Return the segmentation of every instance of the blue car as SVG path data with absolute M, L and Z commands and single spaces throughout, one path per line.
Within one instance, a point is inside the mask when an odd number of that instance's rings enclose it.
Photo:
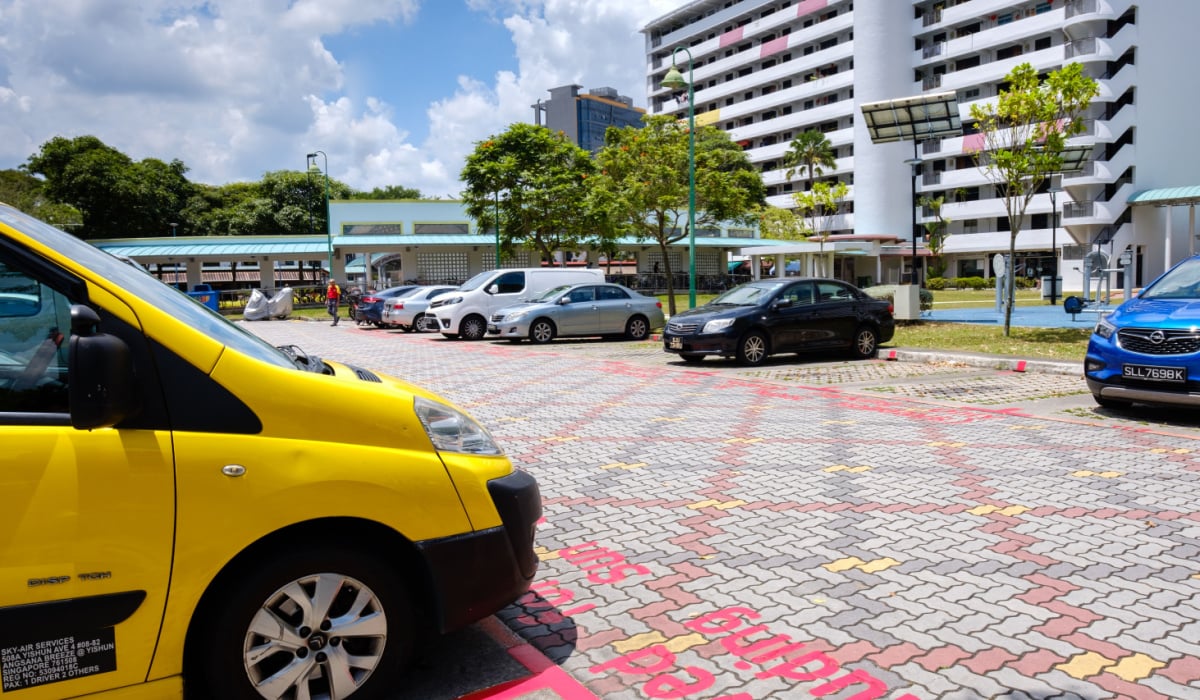
M 1193 407 L 1200 407 L 1200 255 L 1182 261 L 1112 312 L 1098 320 L 1089 342 L 1084 368 L 1088 387 L 1097 403 L 1105 408 L 1124 408 L 1136 403 Z

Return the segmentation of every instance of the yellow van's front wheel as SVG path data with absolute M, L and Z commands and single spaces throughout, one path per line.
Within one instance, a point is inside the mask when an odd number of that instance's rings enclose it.
M 415 630 L 408 589 L 399 574 L 367 553 L 323 547 L 279 555 L 269 561 L 256 561 L 253 572 L 237 580 L 235 590 L 229 590 L 219 618 L 212 623 L 204 647 L 204 683 L 212 697 L 248 699 L 265 698 L 379 698 L 391 687 L 411 654 Z

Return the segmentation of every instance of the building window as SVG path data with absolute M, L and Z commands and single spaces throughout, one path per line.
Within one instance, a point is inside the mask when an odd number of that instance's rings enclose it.
M 470 234 L 469 223 L 415 223 L 414 228 L 414 234 Z

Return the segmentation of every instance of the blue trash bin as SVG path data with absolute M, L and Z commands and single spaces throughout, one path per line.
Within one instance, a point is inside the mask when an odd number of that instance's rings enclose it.
M 196 300 L 214 311 L 219 311 L 218 296 L 218 292 L 212 289 L 211 285 L 205 284 L 198 284 L 193 286 L 192 291 L 187 292 L 188 296 Z

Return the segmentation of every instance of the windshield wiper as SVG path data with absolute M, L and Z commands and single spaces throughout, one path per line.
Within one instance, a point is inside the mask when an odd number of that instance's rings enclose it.
M 326 373 L 326 366 L 320 357 L 310 355 L 297 345 L 276 346 L 277 348 L 286 354 L 299 369 L 319 373 Z

